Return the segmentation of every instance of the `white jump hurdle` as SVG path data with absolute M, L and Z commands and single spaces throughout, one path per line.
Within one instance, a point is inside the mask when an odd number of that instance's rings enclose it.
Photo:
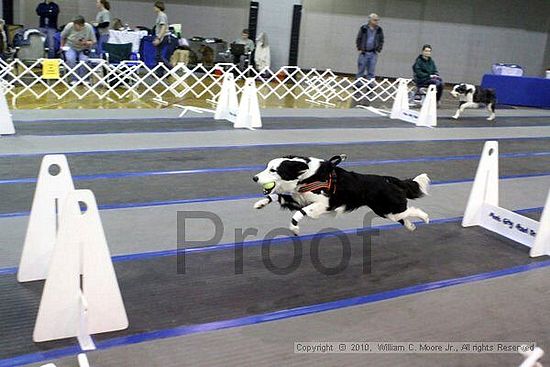
M 498 141 L 486 141 L 483 150 L 462 222 L 462 227 L 480 226 L 531 248 L 530 253 L 531 257 L 550 255 L 550 191 L 546 201 L 540 222 L 531 219 L 499 206 L 499 182 L 498 159 Z
M 236 122 L 238 110 L 239 108 L 237 95 L 236 86 L 233 74 L 230 72 L 225 72 L 222 85 L 221 90 L 216 106 L 215 114 L 213 118 L 217 120 L 224 119 L 229 121 L 234 124 Z
M 397 119 L 415 124 L 416 126 L 427 127 L 433 127 L 437 126 L 437 112 L 436 89 L 436 85 L 430 85 L 421 107 L 420 112 L 409 109 L 408 94 L 407 81 L 403 79 L 400 79 L 396 97 L 393 104 L 390 116 L 391 119 Z
M 19 282 L 25 282 L 46 279 L 50 261 L 57 238 L 57 227 L 59 216 L 62 210 L 62 206 L 68 194 L 75 189 L 67 159 L 64 155 L 46 155 L 43 159 L 40 168 L 32 205 L 22 254 L 18 270 L 17 278 Z
M 12 116 L 9 110 L 5 94 L 6 92 L 5 87 L 0 82 L 0 136 L 5 135 L 11 135 L 15 134 L 15 129 L 13 123 Z
M 39 342 L 76 337 L 83 350 L 92 350 L 96 347 L 89 335 L 128 328 L 128 320 L 116 277 L 94 194 L 89 190 L 75 190 L 67 161 L 65 155 L 46 155 L 42 161 L 18 275 L 19 282 L 46 279 L 33 335 L 33 341 Z
M 543 365 L 538 362 L 544 355 L 544 351 L 539 347 L 535 347 L 532 351 L 530 350 L 524 351 L 520 351 L 520 354 L 525 357 L 525 359 L 521 365 L 518 367 L 543 367 L 541 366 Z
M 79 367 L 90 367 L 89 361 L 88 360 L 86 354 L 82 353 L 78 354 L 77 358 L 79 365 Z M 43 365 L 40 367 L 58 367 L 53 363 L 48 363 L 50 364 Z
M 255 78 L 247 78 L 241 94 L 240 103 L 238 100 L 236 86 L 233 74 L 230 72 L 225 72 L 224 78 L 220 95 L 217 101 L 214 119 L 218 120 L 223 119 L 227 120 L 233 123 L 234 128 L 246 128 L 252 130 L 262 127 L 262 123 Z
M 258 97 L 258 93 L 254 78 L 247 78 L 242 92 L 237 115 L 236 120 L 234 124 L 234 128 L 246 128 L 252 130 L 262 127 L 262 123 Z

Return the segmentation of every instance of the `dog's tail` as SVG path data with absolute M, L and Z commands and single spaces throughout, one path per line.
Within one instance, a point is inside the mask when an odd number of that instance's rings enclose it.
M 428 190 L 431 181 L 427 174 L 425 173 L 419 175 L 412 179 L 400 180 L 395 178 L 392 182 L 404 190 L 408 199 L 416 199 L 428 194 Z

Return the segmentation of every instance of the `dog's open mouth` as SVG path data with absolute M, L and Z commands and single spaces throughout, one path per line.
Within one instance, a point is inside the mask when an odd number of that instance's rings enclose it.
M 270 194 L 276 185 L 275 182 L 270 182 L 262 185 L 263 190 L 263 194 L 266 195 Z

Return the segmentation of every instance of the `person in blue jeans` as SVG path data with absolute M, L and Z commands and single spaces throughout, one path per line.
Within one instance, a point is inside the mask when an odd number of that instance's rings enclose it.
M 110 4 L 108 0 L 97 0 L 96 4 L 98 11 L 95 22 L 91 24 L 97 29 L 96 38 L 98 39 L 97 46 L 97 54 L 101 55 L 103 51 L 103 44 L 108 42 L 109 36 L 109 28 L 111 21 Z
M 435 63 L 431 56 L 432 48 L 428 43 L 422 46 L 422 53 L 417 57 L 413 66 L 414 78 L 417 88 L 426 87 L 432 84 L 436 85 L 437 97 L 437 102 L 439 102 L 443 92 L 443 81 L 439 75 L 439 73 Z
M 94 30 L 91 24 L 85 22 L 85 19 L 81 16 L 77 16 L 73 21 L 67 24 L 61 33 L 61 48 L 65 50 L 65 57 L 67 64 L 71 70 L 74 69 L 78 61 L 86 62 L 89 58 L 89 54 L 92 48 L 97 42 Z M 81 66 L 77 71 L 78 75 L 82 77 L 85 71 Z M 76 76 L 73 75 L 72 85 L 77 83 Z M 88 83 L 85 80 L 84 83 Z
M 55 45 L 54 36 L 57 31 L 58 25 L 58 15 L 60 11 L 59 6 L 54 2 L 50 0 L 46 0 L 40 3 L 39 3 L 36 9 L 36 12 L 39 17 L 39 30 L 47 36 L 48 58 L 55 58 Z
M 368 23 L 361 26 L 356 38 L 356 47 L 359 52 L 358 61 L 358 72 L 356 76 L 357 79 L 365 77 L 365 72 L 367 79 L 373 79 L 375 76 L 375 71 L 378 55 L 382 50 L 384 42 L 384 36 L 382 28 L 378 24 L 380 19 L 377 14 L 373 13 L 368 16 Z
M 163 63 L 167 68 L 171 67 L 168 59 L 164 57 L 163 53 L 163 49 L 169 41 L 168 33 L 168 29 L 169 25 L 167 16 L 165 12 L 165 5 L 163 1 L 156 1 L 153 8 L 157 16 L 155 23 L 155 39 L 153 40 L 153 44 L 156 48 L 156 63 Z M 165 69 L 160 68 L 156 70 L 157 76 L 163 76 L 165 73 Z

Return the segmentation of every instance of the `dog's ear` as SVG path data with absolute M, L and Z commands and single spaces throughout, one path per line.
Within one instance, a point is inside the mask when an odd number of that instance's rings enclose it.
M 294 180 L 298 178 L 300 174 L 306 171 L 310 167 L 306 163 L 298 161 L 285 160 L 277 167 L 277 172 L 282 179 L 288 181 Z
M 334 156 L 328 160 L 333 166 L 336 166 L 347 159 L 347 155 L 345 154 L 339 154 L 341 155 Z

